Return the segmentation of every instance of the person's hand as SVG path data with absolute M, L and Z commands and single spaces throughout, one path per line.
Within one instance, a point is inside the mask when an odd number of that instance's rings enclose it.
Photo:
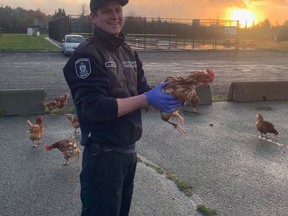
M 168 82 L 165 82 L 157 86 L 149 91 L 144 93 L 146 95 L 147 99 L 148 105 L 152 105 L 159 109 L 160 110 L 168 113 L 176 111 L 181 105 L 181 102 L 179 101 L 173 96 L 169 94 L 164 93 L 162 90 L 163 88 Z

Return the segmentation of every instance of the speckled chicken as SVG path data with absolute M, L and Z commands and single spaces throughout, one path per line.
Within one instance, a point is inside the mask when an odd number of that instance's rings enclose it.
M 36 123 L 35 124 L 33 123 L 29 120 L 27 120 L 27 122 L 29 129 L 29 137 L 32 142 L 33 146 L 34 147 L 38 147 L 43 136 L 45 131 L 45 128 L 43 124 L 43 117 L 42 115 L 38 115 L 36 119 Z
M 215 74 L 212 70 L 208 69 L 205 71 L 195 71 L 191 72 L 188 76 L 184 77 L 185 76 L 170 76 L 164 81 L 170 81 L 163 89 L 164 92 L 170 94 L 174 96 L 185 105 L 186 103 L 190 101 L 194 109 L 198 106 L 199 102 L 199 98 L 196 91 L 197 86 L 204 84 L 211 84 L 214 79 Z M 170 113 L 161 112 L 161 118 L 165 121 L 174 126 L 181 134 L 185 133 L 184 127 L 178 126 L 184 124 L 184 118 L 179 114 L 178 109 L 176 112 Z
M 57 148 L 60 150 L 64 157 L 65 161 L 63 165 L 68 165 L 69 160 L 74 157 L 77 156 L 79 161 L 80 154 L 81 152 L 79 148 L 76 143 L 76 140 L 74 139 L 65 139 L 60 141 L 59 141 L 53 144 L 45 144 L 44 148 L 45 148 L 46 151 L 49 151 L 55 148 Z
M 269 139 L 268 138 L 266 134 L 268 133 L 271 133 L 275 135 L 278 135 L 278 131 L 277 131 L 272 123 L 264 120 L 263 117 L 261 113 L 257 113 L 256 116 L 256 129 L 260 132 L 261 136 L 261 138 Z
M 77 130 L 80 126 L 79 122 L 78 117 L 77 115 L 69 114 L 65 114 L 65 116 L 71 123 L 74 128 L 74 133 L 75 135 L 78 134 Z
M 42 104 L 44 105 L 45 109 L 45 111 L 52 111 L 56 109 L 60 109 L 64 108 L 67 104 L 68 102 L 69 94 L 68 92 L 63 95 L 57 97 L 50 101 L 43 101 Z

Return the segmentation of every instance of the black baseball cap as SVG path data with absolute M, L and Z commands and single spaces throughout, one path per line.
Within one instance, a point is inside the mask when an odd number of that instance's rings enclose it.
M 90 8 L 91 12 L 95 11 L 96 9 L 104 3 L 110 0 L 91 0 L 90 3 Z M 116 0 L 123 6 L 127 4 L 129 0 Z

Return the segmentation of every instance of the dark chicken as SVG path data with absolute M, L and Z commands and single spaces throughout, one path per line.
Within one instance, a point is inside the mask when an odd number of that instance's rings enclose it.
M 55 109 L 59 109 L 63 108 L 67 105 L 69 96 L 69 93 L 68 92 L 66 93 L 65 94 L 55 98 L 53 100 L 49 101 L 43 101 L 42 104 L 43 104 L 45 108 L 45 112 L 46 110 L 49 111 L 53 111 Z
M 45 148 L 46 151 L 49 151 L 55 148 L 57 148 L 60 150 L 64 157 L 65 161 L 63 165 L 68 165 L 68 161 L 73 157 L 77 156 L 79 161 L 80 154 L 81 152 L 79 148 L 76 143 L 76 140 L 72 139 L 66 139 L 57 142 L 53 144 L 45 144 L 44 148 Z
M 277 131 L 272 123 L 264 120 L 263 117 L 260 113 L 257 113 L 256 116 L 256 128 L 261 134 L 261 138 L 269 139 L 268 138 L 266 134 L 268 133 L 271 133 L 275 135 L 278 135 L 278 131 Z
M 77 130 L 80 126 L 79 124 L 78 117 L 77 115 L 69 114 L 65 114 L 65 116 L 71 123 L 74 128 L 74 132 L 75 136 L 77 134 Z
M 30 134 L 29 137 L 32 142 L 33 146 L 34 147 L 38 147 L 40 143 L 40 141 L 44 134 L 45 130 L 45 128 L 43 124 L 43 117 L 42 115 L 38 115 L 36 119 L 36 123 L 34 124 L 29 120 L 27 120 L 27 122 L 29 129 Z
M 183 106 L 186 103 L 190 101 L 194 109 L 198 106 L 199 102 L 199 98 L 197 95 L 196 90 L 197 86 L 204 84 L 209 84 L 213 82 L 215 76 L 213 71 L 209 69 L 206 71 L 194 71 L 189 75 L 185 77 L 181 76 L 170 76 L 165 80 L 170 82 L 162 89 L 165 93 L 173 95 L 177 99 L 182 102 Z M 179 114 L 177 109 L 177 111 L 170 113 L 161 112 L 161 118 L 165 121 L 174 126 L 181 134 L 185 134 L 185 130 L 178 124 L 184 125 L 184 118 Z M 173 121 L 170 120 L 175 120 Z

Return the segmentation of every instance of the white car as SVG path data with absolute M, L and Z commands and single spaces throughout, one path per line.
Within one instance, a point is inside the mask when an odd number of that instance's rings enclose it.
M 68 34 L 70 35 L 65 35 L 64 39 L 62 41 L 61 45 L 62 53 L 64 53 L 64 55 L 71 55 L 74 51 L 80 44 L 81 43 L 85 41 L 85 38 L 81 35 L 72 35 Z

